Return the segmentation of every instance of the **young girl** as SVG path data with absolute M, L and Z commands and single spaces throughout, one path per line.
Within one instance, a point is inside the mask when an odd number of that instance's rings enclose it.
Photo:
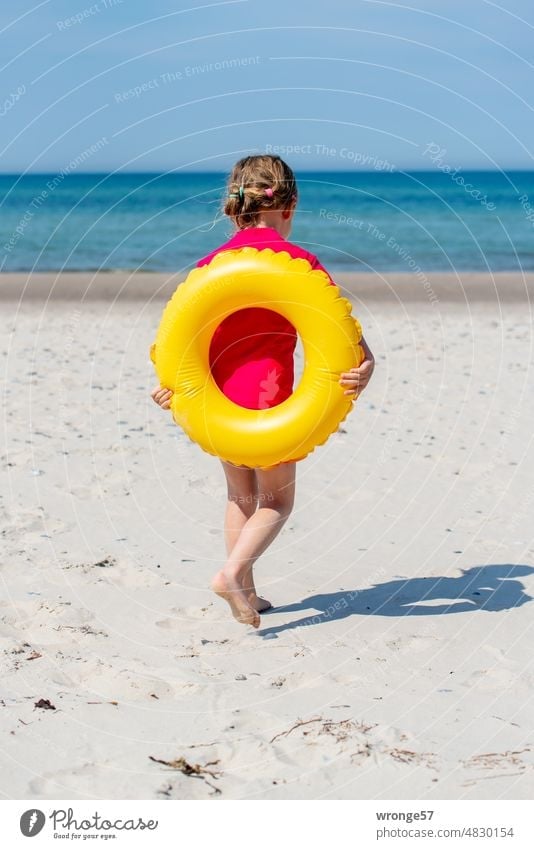
M 259 628 L 261 612 L 271 607 L 271 603 L 257 595 L 253 575 L 254 563 L 280 532 L 293 507 L 295 487 L 295 462 L 282 463 L 267 470 L 240 467 L 221 461 L 226 478 L 228 492 L 224 529 L 227 557 L 226 563 L 213 579 L 211 588 L 228 603 L 234 616 L 239 622 Z M 210 346 L 210 366 L 214 379 L 225 395 L 237 404 L 252 409 L 268 408 L 279 404 L 291 395 L 293 386 L 293 358 L 297 337 L 294 327 L 278 313 L 260 308 L 246 308 L 227 317 L 216 330 Z M 314 255 L 288 241 L 297 201 L 297 188 L 293 171 L 278 156 L 258 155 L 243 158 L 233 167 L 223 211 L 234 221 L 236 231 L 232 238 L 198 262 L 198 266 L 206 264 L 219 252 L 249 246 L 287 252 L 293 257 L 302 257 L 308 260 L 313 268 L 327 272 Z M 368 383 L 374 368 L 374 357 L 362 337 L 365 358 L 360 366 L 340 375 L 340 384 L 345 387 L 345 395 L 358 396 Z M 158 385 L 151 393 L 152 399 L 164 409 L 169 409 L 172 391 Z

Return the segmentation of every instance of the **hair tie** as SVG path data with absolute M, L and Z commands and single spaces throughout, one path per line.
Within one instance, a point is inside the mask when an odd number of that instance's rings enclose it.
M 271 188 L 266 188 L 264 191 L 265 194 L 268 198 L 272 198 L 273 196 L 273 189 Z
M 230 198 L 239 198 L 242 202 L 244 195 L 244 188 L 241 184 L 241 186 L 239 186 L 238 192 L 232 192 L 228 194 L 229 199 Z

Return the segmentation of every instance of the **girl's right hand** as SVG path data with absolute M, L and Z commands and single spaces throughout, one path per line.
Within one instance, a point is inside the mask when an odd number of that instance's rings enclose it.
M 170 409 L 170 402 L 173 394 L 172 390 L 170 390 L 160 386 L 157 386 L 151 393 L 151 398 L 163 409 Z

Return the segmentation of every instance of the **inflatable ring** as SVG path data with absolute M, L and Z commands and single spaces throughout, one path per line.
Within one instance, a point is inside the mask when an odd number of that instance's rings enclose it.
M 246 248 L 221 252 L 208 264 L 194 269 L 177 289 L 165 308 L 150 355 L 161 385 L 173 391 L 171 409 L 175 420 L 192 440 L 205 451 L 235 465 L 253 468 L 268 468 L 279 464 L 302 459 L 327 440 L 352 408 L 353 396 L 345 396 L 339 381 L 340 373 L 361 364 L 363 357 L 360 325 L 351 314 L 351 305 L 323 271 L 313 269 L 306 259 L 291 258 L 288 253 Z M 228 315 L 248 307 L 258 307 L 273 310 L 286 318 L 295 328 L 303 344 L 305 364 L 302 379 L 290 397 L 278 405 L 267 409 L 250 409 L 239 406 L 225 396 L 212 377 L 209 366 L 210 342 L 217 327 Z

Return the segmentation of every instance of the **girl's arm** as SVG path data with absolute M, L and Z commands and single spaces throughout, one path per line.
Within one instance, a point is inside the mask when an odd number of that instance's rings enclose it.
M 351 369 L 350 372 L 344 373 L 340 375 L 340 384 L 347 387 L 344 393 L 346 395 L 357 397 L 366 387 L 370 380 L 374 371 L 375 361 L 374 357 L 363 335 L 359 344 L 360 344 L 364 352 L 364 359 L 359 367 Z M 311 262 L 313 270 L 322 270 L 330 279 L 331 285 L 336 285 L 330 274 L 324 267 L 317 258 L 312 255 Z
M 353 368 L 348 372 L 342 373 L 339 381 L 341 385 L 346 387 L 344 395 L 351 395 L 357 397 L 367 386 L 373 374 L 375 364 L 375 360 L 373 355 L 363 336 L 362 336 L 360 344 L 364 352 L 364 360 L 358 368 Z

